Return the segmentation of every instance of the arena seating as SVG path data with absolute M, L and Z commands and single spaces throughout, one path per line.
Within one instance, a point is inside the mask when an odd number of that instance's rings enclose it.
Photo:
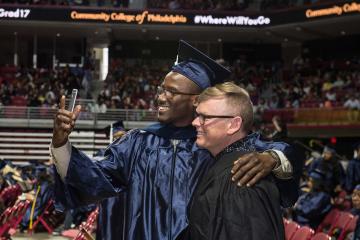
M 338 239 L 347 228 L 348 225 L 354 217 L 351 213 L 341 211 L 335 222 L 333 223 L 330 229 L 328 234 L 332 237 L 334 237 Z
M 285 227 L 285 236 L 286 240 L 288 240 L 292 239 L 292 238 L 297 230 L 300 229 L 300 225 L 297 223 L 293 221 L 289 221 L 284 227 Z
M 6 187 L 0 194 L 0 197 L 3 201 L 5 206 L 8 207 L 13 205 L 17 199 L 18 196 L 22 193 L 21 188 L 18 184 L 17 184 Z
M 11 207 L 9 207 L 1 214 L 0 219 L 0 238 L 1 238 L 7 235 L 11 228 L 12 229 L 16 229 L 19 224 L 21 221 L 26 211 L 30 205 L 30 201 L 26 200 L 27 201 L 20 201 Z
M 354 217 L 347 223 L 347 224 L 342 231 L 338 239 L 339 240 L 343 240 L 347 239 L 347 237 L 350 233 L 354 232 L 356 225 L 357 220 L 358 222 L 358 216 Z
M 340 214 L 340 212 L 338 209 L 334 208 L 327 214 L 321 223 L 318 227 L 316 231 L 317 232 L 323 232 L 328 233 L 332 226 L 337 220 Z
M 30 234 L 33 232 L 38 228 L 40 224 L 44 227 L 49 234 L 51 234 L 56 226 L 58 226 L 61 221 L 62 223 L 63 218 L 61 216 L 63 215 L 60 213 L 56 212 L 54 204 L 54 200 L 49 200 L 46 206 L 40 215 L 37 217 L 32 226 L 32 229 L 28 229 Z
M 313 240 L 331 240 L 331 237 L 325 233 L 319 232 L 321 233 L 317 233 L 310 239 Z
M 296 231 L 290 239 L 291 240 L 310 240 L 314 233 L 314 230 L 309 227 L 305 226 L 304 226 L 300 228 L 296 230 Z

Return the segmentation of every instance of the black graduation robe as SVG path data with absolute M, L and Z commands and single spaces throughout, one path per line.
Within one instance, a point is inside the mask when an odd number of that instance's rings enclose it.
M 233 239 L 256 240 L 280 240 L 285 239 L 283 222 L 280 207 L 280 195 L 272 175 L 260 181 L 254 187 L 237 187 L 235 183 L 231 181 L 231 169 L 233 166 L 233 160 L 245 153 L 243 150 L 238 149 L 233 152 L 222 155 L 204 177 L 197 188 L 189 212 L 189 228 L 188 237 L 183 237 L 193 240 L 229 240 Z

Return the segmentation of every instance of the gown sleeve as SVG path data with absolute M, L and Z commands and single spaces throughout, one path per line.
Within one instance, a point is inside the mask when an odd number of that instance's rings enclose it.
M 66 176 L 63 181 L 57 171 L 55 171 L 55 195 L 56 201 L 66 208 L 74 208 L 96 202 L 106 198 L 114 196 L 125 190 L 130 178 L 132 166 L 141 146 L 140 142 L 141 136 L 139 138 L 140 130 L 134 130 L 129 132 L 122 138 L 112 143 L 106 150 L 103 159 L 95 161 L 90 158 L 85 154 L 76 148 L 72 147 L 70 160 Z
M 280 192 L 281 207 L 287 208 L 293 206 L 296 202 L 299 196 L 299 192 L 298 188 L 304 162 L 305 157 L 303 152 L 297 147 L 293 145 L 288 144 L 284 142 L 268 142 L 257 139 L 255 142 L 255 146 L 257 151 L 263 151 L 272 149 L 273 150 L 277 150 L 282 152 L 290 162 L 292 166 L 293 172 L 293 177 L 289 179 L 283 179 L 275 178 L 275 182 Z

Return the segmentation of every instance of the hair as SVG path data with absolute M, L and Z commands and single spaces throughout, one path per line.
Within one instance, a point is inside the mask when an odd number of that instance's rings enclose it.
M 206 89 L 200 94 L 198 99 L 198 103 L 211 99 L 218 98 L 225 98 L 228 105 L 229 105 L 235 109 L 239 109 L 237 111 L 242 119 L 242 128 L 247 134 L 252 128 L 254 119 L 253 112 L 253 105 L 250 98 L 248 92 L 244 89 L 231 82 L 226 82 L 224 83 L 215 85 L 214 87 L 210 87 Z

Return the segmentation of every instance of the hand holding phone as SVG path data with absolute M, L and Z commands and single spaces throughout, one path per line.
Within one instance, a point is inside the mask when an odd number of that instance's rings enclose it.
M 73 112 L 75 105 L 77 95 L 78 91 L 77 89 L 73 89 L 72 92 L 71 96 L 67 110 L 71 112 Z

